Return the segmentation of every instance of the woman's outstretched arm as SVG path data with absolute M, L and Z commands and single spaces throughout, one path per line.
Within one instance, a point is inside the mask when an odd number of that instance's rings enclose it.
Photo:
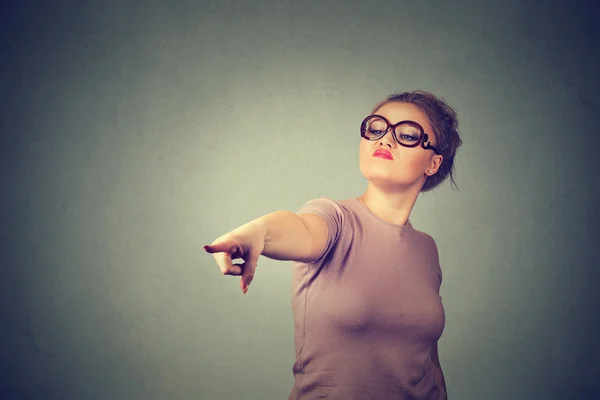
M 205 251 L 213 254 L 223 274 L 242 276 L 240 284 L 242 291 L 246 293 L 249 285 L 253 278 L 259 256 L 263 255 L 276 260 L 312 261 L 324 251 L 328 238 L 328 228 L 326 222 L 320 217 L 311 213 L 298 215 L 292 211 L 280 210 L 251 221 L 219 237 L 210 245 L 204 246 Z M 234 264 L 233 259 L 242 258 L 245 262 L 241 264 Z

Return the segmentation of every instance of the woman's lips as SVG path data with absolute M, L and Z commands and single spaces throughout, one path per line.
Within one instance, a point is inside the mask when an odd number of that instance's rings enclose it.
M 374 157 L 382 158 L 386 159 L 393 160 L 393 157 L 389 151 L 378 149 L 373 154 Z

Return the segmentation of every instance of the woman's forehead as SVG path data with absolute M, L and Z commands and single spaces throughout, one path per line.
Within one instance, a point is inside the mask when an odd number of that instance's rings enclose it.
M 426 132 L 431 132 L 432 129 L 426 116 L 418 107 L 412 104 L 408 103 L 391 102 L 383 105 L 373 113 L 381 115 L 388 120 L 390 124 L 394 124 L 400 121 L 407 120 L 411 120 L 420 124 Z

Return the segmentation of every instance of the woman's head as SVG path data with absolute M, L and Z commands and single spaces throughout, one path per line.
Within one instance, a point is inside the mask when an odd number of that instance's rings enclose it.
M 404 147 L 397 142 L 391 129 L 385 135 L 374 140 L 361 140 L 360 149 L 360 169 L 365 177 L 376 184 L 410 187 L 421 185 L 420 192 L 426 192 L 437 186 L 450 176 L 451 182 L 456 186 L 453 177 L 455 152 L 462 143 L 457 130 L 458 124 L 455 111 L 444 102 L 427 91 L 413 91 L 389 96 L 374 107 L 372 113 L 383 117 L 391 127 L 401 121 L 412 121 L 418 124 L 404 125 L 396 130 L 399 140 L 406 144 L 411 143 L 411 136 L 418 137 L 419 124 L 428 138 L 428 142 L 422 143 L 415 147 Z M 386 149 L 393 155 L 393 160 L 373 157 L 373 152 L 378 149 Z M 377 132 L 385 130 L 385 122 L 379 118 Z M 426 147 L 433 146 L 437 151 Z

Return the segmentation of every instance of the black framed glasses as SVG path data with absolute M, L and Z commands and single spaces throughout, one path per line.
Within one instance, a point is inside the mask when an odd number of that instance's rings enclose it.
M 421 125 L 414 121 L 407 120 L 398 122 L 397 124 L 391 125 L 385 117 L 374 114 L 365 118 L 361 124 L 361 137 L 371 141 L 377 140 L 381 138 L 391 129 L 396 142 L 405 147 L 415 147 L 420 144 L 424 149 L 430 149 L 439 155 L 439 151 L 429 143 L 429 135 L 425 133 Z

